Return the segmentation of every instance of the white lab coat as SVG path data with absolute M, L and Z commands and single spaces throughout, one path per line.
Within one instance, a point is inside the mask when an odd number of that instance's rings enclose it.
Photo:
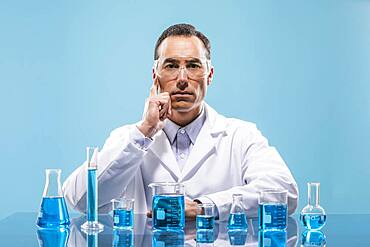
M 99 212 L 107 212 L 111 210 L 110 200 L 122 196 L 126 190 L 126 196 L 135 198 L 135 213 L 144 213 L 151 208 L 152 195 L 148 184 L 155 182 L 180 182 L 184 184 L 186 196 L 191 199 L 205 199 L 212 200 L 217 206 L 220 220 L 227 220 L 232 202 L 232 194 L 243 194 L 243 201 L 248 217 L 256 217 L 258 206 L 258 192 L 264 189 L 273 188 L 280 188 L 288 190 L 288 210 L 290 214 L 294 212 L 297 206 L 298 194 L 298 187 L 290 171 L 274 147 L 269 146 L 267 139 L 263 136 L 254 124 L 240 120 L 222 116 L 205 103 L 206 120 L 189 155 L 183 170 L 180 170 L 166 134 L 161 130 L 153 137 L 153 141 L 146 151 L 133 142 L 133 133 L 137 130 L 136 124 L 124 126 L 114 130 L 99 153 L 98 164 Z M 63 186 L 66 200 L 73 208 L 82 212 L 86 212 L 86 164 L 83 164 L 68 177 Z

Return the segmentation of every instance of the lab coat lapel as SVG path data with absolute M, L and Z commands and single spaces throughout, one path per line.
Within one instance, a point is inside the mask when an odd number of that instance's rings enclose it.
M 207 117 L 201 130 L 196 140 L 187 160 L 182 172 L 182 180 L 186 179 L 194 174 L 204 162 L 208 157 L 217 151 L 218 144 L 223 136 L 224 130 L 224 126 L 225 122 L 219 116 L 216 111 L 215 111 L 204 102 Z
M 168 139 L 167 136 L 164 131 L 160 131 L 154 138 L 154 140 L 152 144 L 149 148 L 160 161 L 162 165 L 167 171 L 171 173 L 175 180 L 176 182 L 181 176 L 181 172 L 177 163 L 176 159 L 174 155 Z

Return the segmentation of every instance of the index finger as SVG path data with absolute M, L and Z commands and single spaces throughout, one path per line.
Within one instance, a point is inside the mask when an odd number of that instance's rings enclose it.
M 150 92 L 150 97 L 156 96 L 157 94 L 157 87 L 154 83 L 151 87 Z

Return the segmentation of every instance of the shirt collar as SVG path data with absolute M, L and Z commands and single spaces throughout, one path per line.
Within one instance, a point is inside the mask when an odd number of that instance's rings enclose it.
M 194 145 L 196 139 L 205 121 L 206 117 L 204 106 L 202 106 L 202 108 L 201 112 L 196 119 L 195 119 L 190 123 L 184 127 L 182 127 L 178 125 L 169 119 L 167 119 L 163 130 L 166 134 L 172 146 L 176 139 L 177 131 L 180 129 L 185 129 L 190 139 L 192 144 Z

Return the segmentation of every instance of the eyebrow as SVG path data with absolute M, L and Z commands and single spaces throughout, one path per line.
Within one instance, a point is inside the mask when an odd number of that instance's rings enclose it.
M 175 58 L 167 58 L 163 61 L 163 65 L 165 63 L 179 63 L 179 60 Z M 184 60 L 187 62 L 193 62 L 202 63 L 202 61 L 200 59 L 196 58 L 191 58 L 188 60 Z

